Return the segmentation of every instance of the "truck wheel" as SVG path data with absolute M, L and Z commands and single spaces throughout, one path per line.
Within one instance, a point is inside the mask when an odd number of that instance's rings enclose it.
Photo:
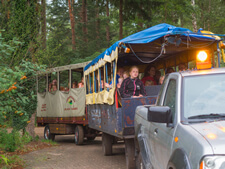
M 80 145 L 83 144 L 84 135 L 84 131 L 82 126 L 78 125 L 75 127 L 75 143 L 76 145 Z
M 125 168 L 130 169 L 135 169 L 135 148 L 134 139 L 125 139 L 125 149 L 126 165 L 127 167 Z
M 103 154 L 106 156 L 108 156 L 112 154 L 112 142 L 113 140 L 111 135 L 104 133 L 102 135 L 102 144 Z
M 49 140 L 50 140 L 54 141 L 55 137 L 55 134 L 51 134 L 50 130 L 49 125 L 46 125 L 44 131 L 44 139 Z

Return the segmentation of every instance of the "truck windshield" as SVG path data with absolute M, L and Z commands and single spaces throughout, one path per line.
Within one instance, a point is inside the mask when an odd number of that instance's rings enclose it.
M 187 119 L 206 119 L 225 118 L 225 74 L 212 74 L 210 75 L 206 75 L 192 76 L 184 77 L 183 84 L 183 109 L 184 117 Z

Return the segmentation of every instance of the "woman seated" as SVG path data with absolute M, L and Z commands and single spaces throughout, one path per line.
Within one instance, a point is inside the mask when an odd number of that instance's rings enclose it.
M 144 85 L 146 81 L 149 80 L 153 81 L 153 85 L 157 85 L 157 84 L 154 77 L 155 77 L 156 70 L 154 66 L 150 65 L 145 69 L 144 76 L 141 81 L 142 81 Z
M 120 93 L 122 98 L 126 98 L 133 97 L 133 98 L 138 97 L 142 97 L 146 95 L 145 87 L 144 86 L 143 82 L 139 79 L 138 78 L 139 70 L 137 66 L 132 66 L 129 73 L 130 75 L 130 77 L 123 80 L 120 90 Z

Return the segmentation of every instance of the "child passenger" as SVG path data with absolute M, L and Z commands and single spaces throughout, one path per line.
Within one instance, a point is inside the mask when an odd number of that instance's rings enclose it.
M 122 83 L 124 79 L 125 78 L 121 77 L 118 79 L 117 88 L 120 88 Z
M 130 77 L 123 80 L 120 90 L 121 96 L 122 98 L 137 97 L 142 97 L 146 95 L 145 86 L 144 88 L 143 82 L 139 79 L 138 78 L 139 70 L 137 66 L 132 66 L 129 73 L 130 75 Z
M 129 77 L 129 72 L 128 71 L 124 71 L 123 75 L 123 79 L 125 79 Z

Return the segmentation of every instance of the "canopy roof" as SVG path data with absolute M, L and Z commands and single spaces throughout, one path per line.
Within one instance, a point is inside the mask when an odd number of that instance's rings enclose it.
M 197 34 L 188 29 L 184 28 L 178 27 L 164 23 L 162 23 L 139 32 L 131 35 L 123 39 L 118 41 L 93 60 L 86 66 L 84 70 L 87 70 L 91 66 L 95 65 L 98 61 L 106 56 L 110 56 L 113 51 L 122 44 L 132 49 L 129 54 L 122 52 L 118 55 L 127 59 L 126 61 L 130 59 L 137 54 L 144 60 L 152 60 L 160 54 L 162 48 L 162 44 L 165 43 L 165 39 L 168 43 L 166 50 L 166 55 L 171 55 L 176 49 L 176 52 L 180 52 L 192 47 L 202 47 L 211 45 L 219 40 L 212 36 L 207 36 L 199 31 Z M 172 36 L 174 38 L 168 38 Z M 170 46 L 171 43 L 174 46 Z M 179 46 L 179 49 L 175 48 Z

